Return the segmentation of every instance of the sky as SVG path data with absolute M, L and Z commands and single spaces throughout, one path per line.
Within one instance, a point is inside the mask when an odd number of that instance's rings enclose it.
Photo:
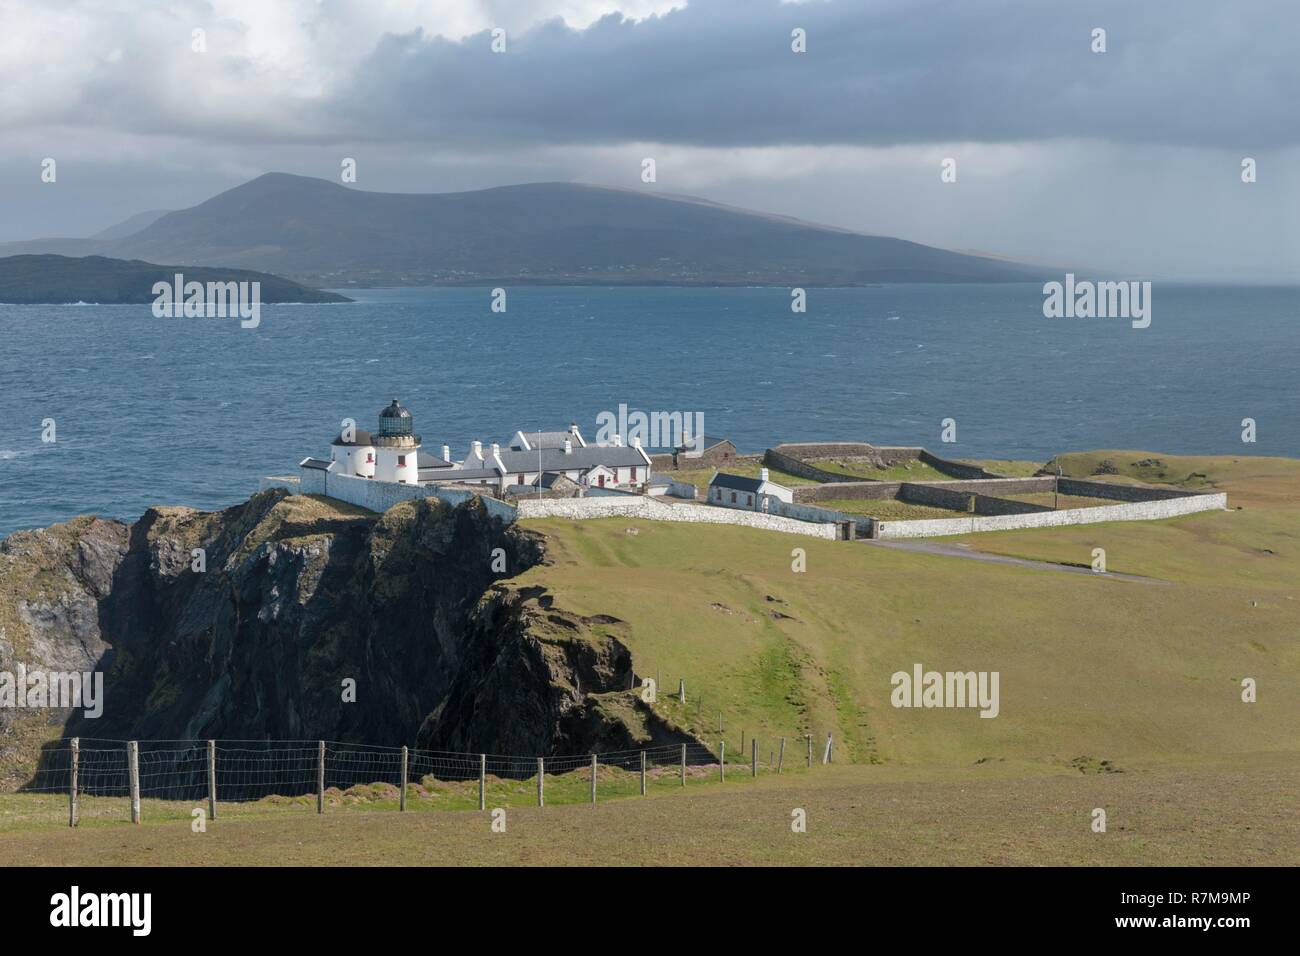
M 188 207 L 268 171 L 338 178 L 344 158 L 356 160 L 356 189 L 441 193 L 521 182 L 580 181 L 691 196 L 939 246 L 1136 277 L 1300 282 L 1300 56 L 1300 4 L 1287 0 L 651 0 L 0 0 L 0 240 L 90 235 L 138 212 Z M 640 179 L 646 157 L 655 159 L 656 183 Z M 42 161 L 56 161 L 56 182 L 42 182 Z M 792 50 L 794 30 L 804 30 L 806 52 Z M 1246 159 L 1254 160 L 1255 182 L 1241 181 Z M 505 52 L 492 51 L 494 30 L 504 31 Z M 955 160 L 955 182 L 941 177 L 945 160 Z

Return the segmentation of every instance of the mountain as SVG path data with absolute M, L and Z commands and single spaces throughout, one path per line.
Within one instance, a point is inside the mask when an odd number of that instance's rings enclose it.
M 21 304 L 58 304 L 81 302 L 106 304 L 151 303 L 156 297 L 152 290 L 155 282 L 172 284 L 177 273 L 183 274 L 185 282 L 259 282 L 261 303 L 327 303 L 352 301 L 343 296 L 311 288 L 270 274 L 238 269 L 156 264 L 137 260 L 126 261 L 96 256 L 73 258 L 57 255 L 18 255 L 0 259 L 0 303 Z
M 171 210 L 152 210 L 135 214 L 127 219 L 95 234 L 90 238 L 103 240 L 116 239 L 133 235 L 147 227 L 169 212 Z
M 362 284 L 720 284 L 790 286 L 859 285 L 881 282 L 981 282 L 1041 280 L 1045 269 L 729 207 L 699 199 L 572 183 L 538 183 L 455 193 L 405 194 L 368 192 L 319 179 L 272 173 L 220 194 L 195 207 L 168 213 L 134 234 L 115 239 L 51 240 L 9 244 L 8 252 L 58 251 L 155 260 L 162 258 L 268 271 L 317 285 Z

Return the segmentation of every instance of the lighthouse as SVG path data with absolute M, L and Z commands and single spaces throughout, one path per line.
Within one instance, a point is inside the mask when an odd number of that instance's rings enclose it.
M 420 437 L 414 433 L 412 414 L 395 399 L 379 413 L 379 427 L 372 439 L 376 455 L 374 479 L 413 485 L 418 485 L 418 455 L 420 447 Z

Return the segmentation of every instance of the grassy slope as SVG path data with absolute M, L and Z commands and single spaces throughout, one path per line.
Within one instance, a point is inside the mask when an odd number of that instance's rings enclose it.
M 376 865 L 794 865 L 928 864 L 1123 865 L 1294 864 L 1300 829 L 1292 795 L 1300 788 L 1300 764 L 1268 756 L 1254 761 L 1226 760 L 1198 768 L 1086 775 L 984 765 L 974 770 L 925 772 L 893 767 L 840 766 L 749 781 L 728 774 L 727 784 L 693 784 L 684 793 L 665 786 L 646 797 L 581 805 L 508 809 L 506 833 L 491 833 L 489 815 L 475 812 L 429 813 L 358 807 L 316 815 L 312 806 L 289 806 L 257 812 L 224 807 L 201 835 L 191 832 L 188 813 L 161 820 L 146 804 L 143 825 L 59 827 L 0 834 L 0 850 L 9 864 L 74 865 Z M 1090 832 L 1091 810 L 1099 806 L 1108 809 L 1108 833 Z M 791 833 L 791 811 L 798 806 L 807 812 L 807 833 Z
M 529 523 L 549 535 L 556 564 L 529 572 L 523 582 L 547 584 L 562 604 L 584 613 L 611 613 L 630 622 L 630 643 L 642 673 L 686 677 L 691 700 L 704 697 L 705 714 L 688 707 L 687 719 L 698 731 L 716 739 L 717 711 L 722 710 L 729 746 L 738 746 L 741 728 L 766 741 L 779 734 L 834 729 L 847 757 L 919 764 L 968 765 L 987 757 L 1062 763 L 1083 755 L 1127 765 L 1219 754 L 1297 750 L 1300 740 L 1300 649 L 1292 639 L 1300 620 L 1300 463 L 1254 459 L 1261 478 L 1235 478 L 1229 493 L 1251 503 L 1244 512 L 1215 512 L 1157 523 L 1123 523 L 978 536 L 973 545 L 1053 561 L 1087 564 L 1094 546 L 1106 547 L 1111 569 L 1163 579 L 1168 583 L 1131 583 L 834 542 L 807 541 L 737 528 L 698 528 L 624 520 Z M 938 670 L 999 670 L 1002 714 L 988 721 L 967 710 L 909 710 L 890 707 L 890 675 L 916 662 Z M 1239 681 L 1247 675 L 1258 680 L 1262 699 L 1252 706 L 1239 702 Z M 791 549 L 807 549 L 807 573 L 791 572 Z

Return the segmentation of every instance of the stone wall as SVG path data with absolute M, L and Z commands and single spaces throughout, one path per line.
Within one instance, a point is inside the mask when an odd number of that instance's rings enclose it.
M 987 516 L 1004 515 L 1029 514 L 1043 512 L 1051 512 L 1056 510 L 1049 506 L 1041 505 L 978 494 L 974 498 L 974 514 Z
M 886 467 L 918 460 L 924 450 L 921 446 L 872 446 L 875 452 Z
M 783 443 L 776 446 L 773 450 L 781 454 L 800 460 L 820 458 L 855 458 L 874 461 L 879 459 L 875 448 L 869 444 L 858 442 L 805 442 L 803 443 Z
M 1031 477 L 1029 478 L 999 478 L 944 481 L 913 482 L 912 484 L 930 485 L 975 494 L 997 496 L 1001 495 L 1038 493 L 1053 491 L 1055 477 Z
M 922 449 L 918 457 L 923 462 L 938 470 L 955 478 L 965 479 L 995 478 L 999 476 L 980 467 L 957 462 L 942 458 Z
M 667 504 L 653 498 L 639 496 L 627 499 L 607 498 L 591 498 L 535 501 L 525 500 L 518 502 L 519 518 L 559 517 L 579 520 L 614 516 L 669 521 L 737 525 L 833 540 L 837 537 L 837 526 L 827 523 L 812 523 L 783 516 L 697 504 Z
M 1091 480 L 1060 477 L 1060 492 L 1066 494 L 1130 501 L 1145 501 L 1168 500 L 1201 493 L 1146 485 L 1127 485 Z
M 796 476 L 819 482 L 870 482 L 868 478 L 861 478 L 823 470 L 798 459 L 773 449 L 768 449 L 763 457 L 763 462 L 767 467 L 780 470 Z
M 326 478 L 323 491 L 317 492 L 376 512 L 382 512 L 402 501 L 431 497 L 438 498 L 454 506 L 474 497 L 481 499 L 489 515 L 510 523 L 516 519 L 516 508 L 487 495 L 477 495 L 471 491 L 428 485 L 409 485 L 351 476 L 337 475 L 320 471 Z
M 1203 511 L 1227 508 L 1227 494 L 1217 493 L 1111 505 L 1027 514 L 998 516 L 975 516 L 946 519 L 891 521 L 875 522 L 875 535 L 883 539 L 932 537 L 992 531 L 1098 523 L 1111 521 L 1158 520 Z
M 810 486 L 800 486 L 793 489 L 793 495 L 796 502 L 807 502 L 840 499 L 862 499 L 879 500 L 896 498 L 903 482 L 893 481 L 838 481 Z
M 975 495 L 971 493 L 933 484 L 903 483 L 896 497 L 904 502 L 938 508 L 943 508 L 959 512 L 973 512 Z

